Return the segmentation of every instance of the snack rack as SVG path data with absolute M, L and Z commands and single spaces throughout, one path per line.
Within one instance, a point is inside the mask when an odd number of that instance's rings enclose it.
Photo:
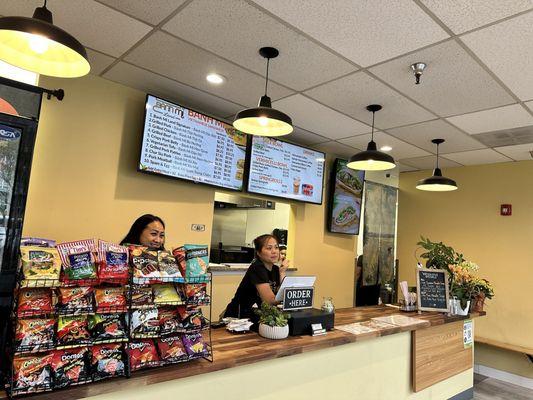
M 124 374 L 116 377 L 122 376 L 128 378 L 137 371 L 132 371 L 129 347 L 140 338 L 133 337 L 130 331 L 132 316 L 135 309 L 132 303 L 132 289 L 137 284 L 164 283 L 176 285 L 206 284 L 206 295 L 202 301 L 198 302 L 185 300 L 180 302 L 164 303 L 158 303 L 156 307 L 165 307 L 180 306 L 192 309 L 204 308 L 206 313 L 205 324 L 196 330 L 183 330 L 174 334 L 181 335 L 201 333 L 206 351 L 198 355 L 190 355 L 169 361 L 160 361 L 144 365 L 141 370 L 147 368 L 160 367 L 183 363 L 202 358 L 212 362 L 213 358 L 211 330 L 212 296 L 212 274 L 208 273 L 201 276 L 185 278 L 157 278 L 155 283 L 154 278 L 134 282 L 130 266 L 130 277 L 127 282 L 106 280 L 105 283 L 93 279 L 87 280 L 69 281 L 68 286 L 108 286 L 123 287 L 126 299 L 126 307 L 96 307 L 93 296 L 93 312 L 83 310 L 79 313 L 66 314 L 56 308 L 58 288 L 66 286 L 61 279 L 34 279 L 24 282 L 21 269 L 18 276 L 9 328 L 12 336 L 6 362 L 10 363 L 11 367 L 6 378 L 6 393 L 11 398 L 24 395 L 63 389 L 61 382 L 56 382 L 53 377 L 51 365 L 45 367 L 49 377 L 49 383 L 42 385 L 38 388 L 16 390 L 14 358 L 29 355 L 36 356 L 50 354 L 55 350 L 78 349 L 87 348 L 84 357 L 88 373 L 86 377 L 68 385 L 64 388 L 100 381 L 107 378 L 94 379 L 90 366 L 91 349 L 96 345 L 107 344 L 120 344 L 121 351 L 124 364 Z M 66 345 L 59 343 L 57 339 L 57 320 L 59 316 L 84 315 L 96 314 L 110 314 L 123 313 L 125 320 L 124 328 L 126 332 L 126 338 L 93 341 L 84 344 Z M 16 346 L 15 337 L 16 329 L 20 319 L 34 319 L 37 318 L 56 318 L 52 341 L 43 346 L 35 344 L 26 347 Z M 37 311 L 18 316 L 19 290 L 26 289 L 37 289 L 44 288 L 52 292 L 52 309 L 45 311 Z M 154 341 L 162 337 L 158 335 L 150 339 Z

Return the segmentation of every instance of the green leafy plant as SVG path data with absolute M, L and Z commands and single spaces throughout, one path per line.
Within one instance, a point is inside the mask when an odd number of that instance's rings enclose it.
M 274 305 L 271 305 L 265 302 L 261 303 L 261 308 L 255 310 L 255 312 L 259 317 L 259 323 L 267 325 L 273 327 L 283 327 L 287 325 L 289 316 L 287 313 L 285 313 Z
M 463 254 L 457 253 L 452 247 L 448 246 L 441 242 L 433 242 L 428 238 L 421 236 L 421 240 L 417 244 L 426 251 L 420 255 L 422 258 L 426 259 L 426 267 L 428 268 L 443 269 L 449 271 L 449 266 L 459 264 L 464 261 Z

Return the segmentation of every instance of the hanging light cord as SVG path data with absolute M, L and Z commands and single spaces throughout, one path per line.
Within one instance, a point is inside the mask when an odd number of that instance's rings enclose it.
M 265 96 L 267 95 L 267 91 L 269 76 L 269 66 L 270 58 L 267 58 L 267 65 L 266 74 L 265 91 Z
M 374 125 L 375 111 L 373 111 L 372 114 L 372 128 L 371 141 L 373 141 L 374 129 Z
M 439 144 L 437 144 L 437 156 L 436 165 L 437 163 L 436 167 L 438 170 L 439 166 Z
M 44 0 L 44 6 L 42 7 L 46 8 L 47 4 L 47 0 Z

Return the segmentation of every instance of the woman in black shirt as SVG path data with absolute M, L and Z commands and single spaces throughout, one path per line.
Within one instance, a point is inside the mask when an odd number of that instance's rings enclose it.
M 236 292 L 234 297 L 228 305 L 223 317 L 227 317 L 250 318 L 253 322 L 257 321 L 257 317 L 253 311 L 253 305 L 260 306 L 263 301 L 272 304 L 276 304 L 275 296 L 285 276 L 289 263 L 286 259 L 282 261 L 279 267 L 275 263 L 279 262 L 280 256 L 278 241 L 276 237 L 269 234 L 258 236 L 254 241 L 254 244 L 256 257 L 249 267 L 242 280 Z

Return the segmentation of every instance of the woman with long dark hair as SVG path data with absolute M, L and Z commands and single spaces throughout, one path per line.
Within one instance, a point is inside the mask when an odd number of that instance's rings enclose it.
M 165 225 L 163 221 L 160 217 L 150 214 L 146 214 L 139 217 L 132 225 L 129 231 L 120 244 L 133 244 L 145 246 L 158 249 L 164 248 L 165 236 Z

